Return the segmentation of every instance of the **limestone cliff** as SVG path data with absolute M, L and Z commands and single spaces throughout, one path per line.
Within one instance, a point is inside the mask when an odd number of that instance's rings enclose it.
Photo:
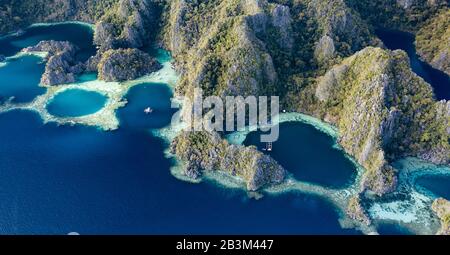
M 105 13 L 96 24 L 94 38 L 94 43 L 99 46 L 104 50 L 115 48 L 140 48 L 151 43 L 150 38 L 155 31 L 159 17 L 159 9 L 155 1 L 149 0 L 121 0 L 105 12 Z
M 111 81 L 122 81 L 135 79 L 160 69 L 161 65 L 156 60 L 146 53 L 136 49 L 119 49 L 115 50 L 109 50 L 103 53 L 98 65 L 98 76 L 100 80 Z
M 264 12 L 265 1 L 210 1 L 202 3 L 192 1 L 176 0 L 171 3 L 169 22 L 166 28 L 166 44 L 173 54 L 179 64 L 179 68 L 182 73 L 182 78 L 177 88 L 178 92 L 182 94 L 189 92 L 195 87 L 199 87 L 203 89 L 206 95 L 216 95 L 220 96 L 229 95 L 257 95 L 262 94 L 270 88 L 274 87 L 277 78 L 271 57 L 266 51 L 264 43 L 256 37 L 254 27 L 263 31 L 268 21 L 268 17 Z M 284 16 L 276 11 L 276 15 Z
M 42 41 L 36 45 L 31 47 L 28 47 L 22 50 L 24 52 L 44 52 L 48 53 L 47 57 L 47 61 L 45 71 L 41 78 L 41 83 L 44 85 L 55 85 L 75 82 L 75 75 L 80 73 L 84 71 L 84 65 L 81 63 L 76 63 L 75 58 L 75 53 L 79 50 L 76 46 L 69 42 L 65 41 Z
M 172 51 L 183 77 L 176 90 L 181 94 L 191 93 L 193 87 L 201 87 L 207 95 L 246 95 L 274 94 L 282 96 L 289 93 L 293 97 L 298 97 L 297 90 L 310 84 L 310 79 L 341 58 L 346 57 L 369 45 L 380 46 L 380 41 L 372 34 L 368 26 L 353 9 L 349 8 L 344 1 L 290 1 L 244 0 L 237 1 L 231 0 L 221 1 L 215 0 L 202 3 L 194 1 L 175 0 L 171 2 L 164 35 L 166 46 Z M 290 104 L 294 100 L 286 99 L 285 103 Z
M 284 169 L 275 161 L 269 156 L 264 154 L 253 147 L 248 147 L 233 145 L 229 144 L 216 133 L 209 133 L 205 131 L 201 132 L 184 132 L 177 137 L 171 144 L 171 151 L 186 163 L 185 170 L 185 174 L 193 178 L 197 178 L 201 175 L 201 171 L 214 171 L 219 170 L 241 178 L 246 182 L 247 189 L 253 191 L 270 184 L 277 184 L 283 181 L 286 173 Z
M 441 221 L 441 229 L 436 233 L 439 235 L 450 235 L 450 203 L 449 201 L 442 198 L 439 198 L 434 201 L 432 205 L 432 209 L 440 219 Z
M 340 65 L 334 67 L 318 80 L 316 91 L 316 96 L 324 109 L 323 118 L 333 123 L 339 128 L 340 134 L 339 140 L 345 151 L 354 157 L 367 170 L 363 179 L 362 188 L 371 190 L 381 195 L 393 190 L 396 185 L 396 177 L 394 169 L 388 164 L 391 160 L 404 156 L 421 156 L 428 155 L 428 160 L 442 164 L 449 164 L 450 160 L 449 129 L 449 120 L 448 103 L 434 101 L 431 87 L 411 71 L 406 53 L 399 51 L 392 51 L 369 47 L 342 61 Z
M 313 0 L 309 1 L 307 9 L 310 16 L 317 22 L 319 31 L 322 35 L 320 40 L 317 44 L 315 51 L 315 57 L 322 62 L 333 57 L 335 49 L 343 55 L 346 56 L 369 45 L 381 45 L 381 42 L 372 35 L 366 23 L 362 21 L 358 13 L 347 7 L 347 6 L 344 0 L 329 1 Z

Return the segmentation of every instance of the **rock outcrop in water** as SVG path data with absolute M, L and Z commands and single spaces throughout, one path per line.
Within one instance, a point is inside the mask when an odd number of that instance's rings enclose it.
M 351 198 L 350 197 L 348 204 L 346 214 L 352 219 L 360 222 L 366 225 L 370 225 L 371 224 L 371 220 L 366 211 L 362 205 L 359 196 L 355 196 Z
M 277 184 L 282 182 L 286 174 L 285 170 L 274 160 L 271 157 L 260 152 L 254 147 L 248 147 L 233 145 L 229 144 L 216 133 L 210 133 L 205 131 L 199 132 L 191 131 L 193 132 L 184 132 L 174 139 L 171 145 L 171 151 L 186 163 L 185 170 L 186 175 L 193 178 L 198 178 L 202 171 L 215 171 L 219 170 L 227 173 L 233 176 L 237 176 L 243 179 L 246 183 L 247 189 L 253 191 L 270 184 Z
M 45 85 L 55 85 L 75 82 L 75 75 L 80 73 L 84 71 L 84 65 L 81 63 L 76 63 L 75 59 L 75 55 L 78 50 L 76 46 L 69 42 L 65 41 L 55 41 L 51 40 L 49 41 L 42 41 L 35 46 L 28 47 L 22 50 L 24 52 L 48 52 L 47 61 L 45 71 L 41 79 L 41 83 Z
M 380 195 L 387 193 L 395 189 L 397 179 L 394 169 L 389 165 L 390 161 L 404 156 L 422 156 L 427 155 L 427 159 L 436 163 L 449 164 L 450 160 L 449 129 L 449 120 L 448 103 L 434 101 L 431 87 L 411 71 L 406 53 L 402 51 L 391 51 L 369 47 L 344 60 L 341 64 L 334 67 L 319 80 L 316 90 L 316 95 L 324 110 L 324 118 L 333 123 L 339 128 L 340 134 L 339 142 L 347 152 L 355 158 L 367 171 L 363 177 L 362 188 L 371 190 Z
M 439 198 L 434 201 L 432 205 L 432 209 L 440 219 L 441 221 L 441 229 L 436 233 L 439 235 L 450 235 L 450 201 L 446 200 L 442 198 Z
M 118 49 L 116 50 L 109 50 L 103 53 L 98 65 L 98 75 L 99 79 L 107 81 L 123 81 L 135 79 L 155 71 L 161 68 L 161 65 L 156 60 L 146 53 L 137 49 Z
M 444 10 L 438 15 L 429 21 L 424 27 L 420 29 L 416 36 L 416 44 L 417 52 L 421 57 L 423 59 L 435 68 L 440 70 L 450 75 L 450 9 Z

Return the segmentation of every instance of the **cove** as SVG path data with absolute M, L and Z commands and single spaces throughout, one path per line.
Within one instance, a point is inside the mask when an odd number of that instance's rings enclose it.
M 12 58 L 7 60 L 4 66 L 0 66 L 0 103 L 14 96 L 13 102 L 18 103 L 29 102 L 39 95 L 45 93 L 46 89 L 37 85 L 40 83 L 41 75 L 44 73 L 45 65 L 40 57 L 30 55 L 27 55 L 16 58 Z
M 96 92 L 79 89 L 68 89 L 58 94 L 48 103 L 47 108 L 48 112 L 54 116 L 63 117 L 77 117 L 91 114 L 96 112 L 100 110 L 105 104 L 107 100 L 107 97 L 101 94 Z
M 303 181 L 310 182 L 335 188 L 341 188 L 350 185 L 354 180 L 356 173 L 355 165 L 347 158 L 343 152 L 335 147 L 336 143 L 334 139 L 318 130 L 311 125 L 299 122 L 285 122 L 280 124 L 280 135 L 278 141 L 273 143 L 273 150 L 270 152 L 265 151 L 281 164 L 284 168 L 293 174 L 296 179 Z M 261 131 L 250 132 L 243 145 L 255 145 L 260 151 L 267 146 L 260 142 Z
M 20 35 L 10 35 L 0 38 L 0 54 L 7 56 L 12 56 L 19 52 L 23 48 L 36 45 L 43 40 L 70 41 L 71 42 L 80 48 L 80 50 L 77 54 L 77 59 L 81 61 L 87 60 L 91 56 L 95 54 L 96 50 L 95 46 L 93 44 L 93 30 L 89 25 L 76 23 L 60 23 L 58 24 L 42 24 L 28 27 Z
M 414 35 L 407 33 L 399 31 L 387 30 L 382 30 L 380 29 L 376 31 L 377 36 L 382 40 L 386 47 L 392 50 L 400 49 L 405 51 L 408 55 L 410 60 L 410 64 L 412 69 L 417 75 L 421 77 L 433 87 L 434 93 L 437 100 L 443 100 L 441 99 L 450 100 L 450 76 L 449 76 L 443 72 L 432 67 L 428 64 L 420 59 L 416 52 Z
M 426 176 L 419 177 L 416 181 L 415 185 L 425 189 L 430 192 L 434 194 L 434 196 L 439 197 L 446 198 L 444 199 L 450 200 L 450 176 L 440 176 L 424 175 Z
M 127 106 L 118 110 L 117 113 L 121 121 L 120 123 L 122 127 L 143 129 L 154 128 L 161 128 L 170 124 L 172 114 L 177 110 L 171 108 L 170 98 L 173 96 L 171 90 L 167 85 L 159 83 L 143 83 L 131 88 L 125 97 L 127 101 Z M 148 114 L 144 113 L 144 109 L 148 107 L 152 108 L 152 113 Z
M 0 234 L 66 234 L 73 231 L 82 234 L 298 234 L 359 234 L 354 230 L 343 230 L 338 223 L 339 215 L 331 204 L 319 197 L 293 192 L 281 195 L 267 195 L 261 200 L 250 199 L 244 190 L 222 188 L 213 183 L 193 184 L 177 180 L 170 173 L 171 160 L 164 157 L 163 151 L 167 148 L 165 142 L 145 130 L 122 128 L 113 132 L 104 132 L 92 127 L 80 126 L 59 126 L 52 123 L 43 125 L 37 113 L 25 111 L 12 111 L 0 115 L 0 202 Z

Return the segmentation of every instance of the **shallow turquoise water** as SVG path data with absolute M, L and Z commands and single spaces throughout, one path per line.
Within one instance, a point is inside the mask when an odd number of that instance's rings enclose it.
M 45 93 L 46 89 L 38 86 L 40 82 L 41 76 L 44 72 L 45 68 L 45 64 L 40 57 L 28 55 L 13 59 L 8 60 L 5 66 L 0 66 L 0 102 L 8 99 L 11 97 L 15 97 L 13 102 L 28 102 L 33 100 L 38 95 Z
M 296 179 L 337 188 L 341 188 L 347 186 L 353 182 L 356 174 L 356 169 L 354 165 L 344 154 L 341 150 L 334 148 L 336 141 L 331 137 L 323 133 L 312 126 L 304 123 L 296 122 L 285 122 L 280 124 L 280 136 L 277 142 L 273 142 L 273 152 L 264 152 L 269 154 L 282 165 L 286 169 L 293 174 Z M 261 132 L 251 132 L 243 143 L 246 145 L 255 145 L 261 150 L 267 146 L 259 141 Z
M 54 116 L 63 117 L 75 117 L 82 116 L 95 113 L 101 109 L 105 104 L 107 100 L 107 97 L 101 94 L 96 92 L 79 89 L 69 89 L 57 94 L 56 94 L 54 98 L 48 103 L 47 108 L 48 112 Z

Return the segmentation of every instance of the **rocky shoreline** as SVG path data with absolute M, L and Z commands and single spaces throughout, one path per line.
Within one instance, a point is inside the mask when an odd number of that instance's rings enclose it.
M 195 179 L 200 177 L 203 171 L 223 171 L 233 176 L 237 176 L 243 179 L 246 184 L 247 190 L 254 191 L 268 185 L 277 184 L 281 183 L 284 179 L 286 175 L 285 169 L 269 156 L 264 154 L 253 147 L 247 147 L 240 145 L 230 145 L 216 133 L 210 133 L 205 131 L 199 132 L 185 132 L 178 135 L 171 143 L 171 152 L 185 162 L 184 173 L 189 177 Z
M 434 201 L 432 205 L 432 209 L 440 219 L 441 221 L 441 228 L 438 232 L 437 234 L 440 235 L 450 235 L 450 201 L 446 200 L 442 198 L 439 198 Z
M 76 52 L 79 50 L 78 47 L 67 41 L 57 41 L 51 40 L 49 41 L 40 41 L 37 45 L 26 48 L 22 50 L 23 53 L 38 52 L 45 52 L 48 54 L 46 58 L 47 63 L 46 64 L 45 71 L 41 79 L 41 84 L 48 86 L 71 83 L 75 82 L 75 76 L 83 72 L 84 70 L 84 63 L 76 63 L 75 56 Z

